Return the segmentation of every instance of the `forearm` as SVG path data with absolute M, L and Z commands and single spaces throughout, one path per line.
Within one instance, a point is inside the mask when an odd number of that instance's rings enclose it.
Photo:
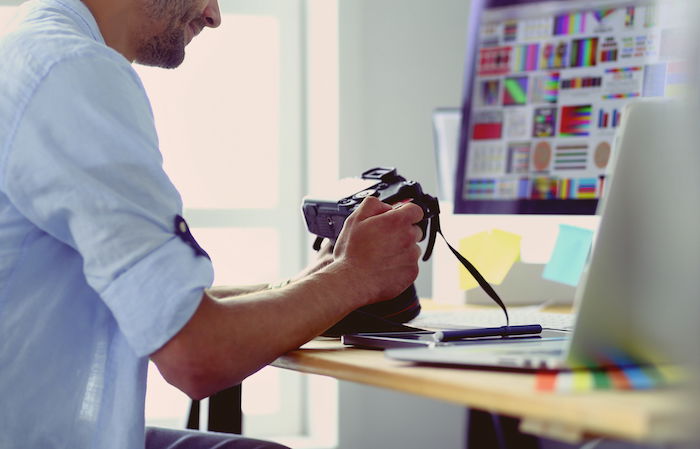
M 152 356 L 165 378 L 193 397 L 205 397 L 221 389 L 238 383 L 252 373 L 271 362 L 281 354 L 298 347 L 318 335 L 352 310 L 366 303 L 368 295 L 350 283 L 351 277 L 343 267 L 329 266 L 282 289 L 264 290 L 231 298 L 212 299 L 205 294 L 199 307 L 189 323 L 168 343 Z
M 232 297 L 212 298 L 205 292 L 198 308 L 185 326 L 169 341 L 151 356 L 167 380 L 191 396 L 201 398 L 241 381 L 282 354 L 303 344 L 326 330 L 354 309 L 370 303 L 392 298 L 405 289 L 416 278 L 421 251 L 417 243 L 423 234 L 414 224 L 422 218 L 423 212 L 418 206 L 409 204 L 394 208 L 368 196 L 360 207 L 347 219 L 331 255 L 330 248 L 320 264 L 310 269 L 311 273 L 280 289 L 267 289 Z M 214 296 L 225 290 L 214 290 Z
M 206 292 L 212 299 L 221 299 L 234 297 L 262 291 L 268 288 L 270 284 L 251 284 L 253 285 L 235 286 L 214 286 L 206 290 Z

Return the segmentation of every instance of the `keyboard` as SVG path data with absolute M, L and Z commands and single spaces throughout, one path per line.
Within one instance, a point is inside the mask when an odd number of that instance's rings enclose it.
M 505 325 L 505 315 L 501 309 L 470 309 L 468 310 L 424 310 L 413 320 L 405 324 L 420 328 L 437 329 L 471 327 L 496 327 Z M 563 330 L 568 331 L 573 330 L 575 317 L 573 313 L 562 313 L 546 312 L 530 307 L 508 308 L 511 325 L 519 325 L 540 324 L 544 329 Z

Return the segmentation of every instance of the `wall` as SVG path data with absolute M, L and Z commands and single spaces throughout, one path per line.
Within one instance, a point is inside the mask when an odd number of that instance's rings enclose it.
M 437 190 L 432 131 L 431 114 L 436 107 L 459 106 L 461 102 L 463 65 L 466 48 L 467 21 L 470 1 L 464 0 L 339 0 L 340 151 L 339 160 L 341 177 L 356 176 L 374 166 L 394 166 L 406 177 L 420 182 L 426 192 L 435 195 Z M 421 266 L 421 274 L 416 284 L 420 296 L 431 295 L 431 266 L 429 261 Z
M 451 449 L 465 447 L 467 420 L 467 413 L 464 407 L 435 400 L 424 399 L 381 388 L 370 387 L 348 382 L 339 382 L 339 402 L 341 406 L 338 413 L 339 425 L 338 445 L 336 449 L 376 448 L 389 449 Z
M 339 77 L 340 103 L 339 126 L 339 173 L 341 177 L 356 176 L 374 166 L 394 166 L 405 177 L 419 181 L 426 192 L 435 195 L 437 190 L 433 149 L 431 114 L 435 107 L 460 106 L 466 30 L 469 6 L 469 0 L 339 0 Z M 463 446 L 466 412 L 463 407 L 341 381 L 339 388 L 339 449 L 381 446 L 388 449 L 451 448 Z M 431 296 L 431 262 L 423 263 L 416 285 L 420 296 Z

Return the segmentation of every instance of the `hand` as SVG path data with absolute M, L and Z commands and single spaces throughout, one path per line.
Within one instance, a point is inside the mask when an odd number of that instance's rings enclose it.
M 422 231 L 415 224 L 423 220 L 423 210 L 413 203 L 406 203 L 395 208 L 373 197 L 367 197 L 353 214 L 348 217 L 334 248 L 334 262 L 349 268 L 355 287 L 365 295 L 367 303 L 394 298 L 409 286 L 418 275 L 418 262 L 422 251 L 417 244 L 422 237 Z

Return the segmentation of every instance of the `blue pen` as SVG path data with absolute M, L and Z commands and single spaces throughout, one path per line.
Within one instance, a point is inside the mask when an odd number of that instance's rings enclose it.
M 434 340 L 438 342 L 454 341 L 469 338 L 474 338 L 496 336 L 502 336 L 502 337 L 518 335 L 537 334 L 541 333 L 542 329 L 541 325 L 519 325 L 515 326 L 506 326 L 490 328 L 479 328 L 455 330 L 436 331 L 433 335 Z

